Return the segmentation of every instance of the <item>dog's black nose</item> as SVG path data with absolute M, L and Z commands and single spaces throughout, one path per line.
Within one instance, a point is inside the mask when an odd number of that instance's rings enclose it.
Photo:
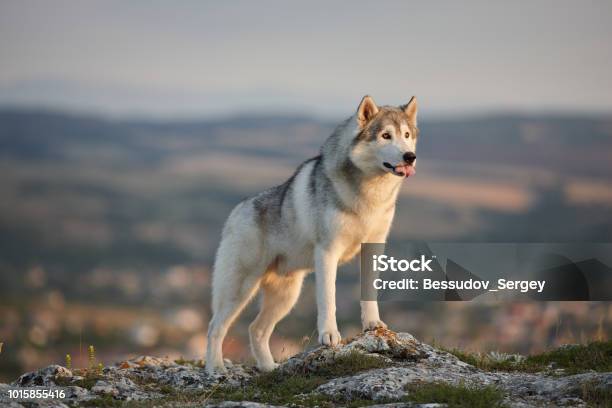
M 415 160 L 416 158 L 416 154 L 413 152 L 406 152 L 403 156 L 404 161 L 408 163 L 408 164 L 412 164 Z

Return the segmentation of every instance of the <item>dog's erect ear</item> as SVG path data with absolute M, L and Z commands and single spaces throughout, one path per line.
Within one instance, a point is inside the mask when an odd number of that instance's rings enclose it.
M 379 110 L 376 104 L 372 98 L 368 95 L 363 97 L 363 98 L 358 108 L 357 113 L 357 119 L 358 123 L 361 128 L 365 127 L 370 120 L 377 114 Z
M 417 112 L 418 110 L 416 97 L 414 95 L 406 105 L 401 106 L 401 109 L 406 113 L 409 118 L 409 121 L 416 126 L 417 122 Z

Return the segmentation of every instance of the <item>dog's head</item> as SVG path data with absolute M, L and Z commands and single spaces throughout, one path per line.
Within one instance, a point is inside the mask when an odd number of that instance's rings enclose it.
M 416 159 L 416 146 L 418 134 L 417 121 L 417 100 L 413 96 L 407 104 L 398 107 L 378 106 L 370 96 L 365 96 L 359 105 L 356 116 L 358 131 L 354 141 L 350 156 L 354 164 L 367 174 L 373 174 L 387 172 L 400 177 L 407 177 L 415 173 Z

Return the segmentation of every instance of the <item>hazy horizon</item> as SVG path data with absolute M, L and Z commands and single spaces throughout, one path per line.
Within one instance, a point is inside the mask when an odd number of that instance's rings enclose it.
M 609 46 L 612 30 L 607 20 L 612 13 L 612 3 L 597 1 L 583 3 L 551 1 L 515 4 L 474 1 L 466 5 L 393 2 L 356 6 L 350 2 L 293 4 L 272 1 L 257 5 L 247 2 L 224 3 L 180 2 L 58 2 L 6 1 L 0 4 L 0 56 L 4 64 L 0 74 L 0 106 L 31 106 L 92 113 L 116 117 L 202 117 L 229 116 L 239 113 L 303 113 L 318 117 L 335 118 L 351 114 L 363 94 L 372 94 L 379 104 L 400 104 L 417 94 L 424 115 L 441 116 L 495 112 L 537 112 L 612 113 L 612 50 Z

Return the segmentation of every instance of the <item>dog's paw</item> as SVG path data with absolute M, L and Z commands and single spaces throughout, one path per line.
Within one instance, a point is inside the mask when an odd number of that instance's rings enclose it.
M 363 322 L 362 324 L 364 332 L 365 331 L 373 330 L 377 328 L 382 328 L 386 330 L 387 326 L 383 321 L 379 320 L 369 320 L 371 321 Z
M 323 345 L 332 346 L 336 346 L 340 343 L 341 339 L 340 332 L 336 329 L 332 329 L 328 330 L 320 331 L 319 338 L 319 343 Z

